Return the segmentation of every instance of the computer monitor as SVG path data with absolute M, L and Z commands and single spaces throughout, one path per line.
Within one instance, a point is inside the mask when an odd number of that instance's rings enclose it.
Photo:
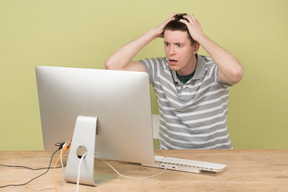
M 98 158 L 140 163 L 150 163 L 154 162 L 153 136 L 151 113 L 149 78 L 147 73 L 143 72 L 135 72 L 94 69 L 77 68 L 42 66 L 35 67 L 36 75 L 42 130 L 44 149 L 48 151 L 55 151 L 57 143 L 68 142 L 72 141 L 72 143 L 67 163 L 69 163 L 73 142 L 82 136 L 82 141 L 93 140 L 93 147 L 95 146 L 93 153 Z M 85 127 L 89 127 L 89 118 L 95 119 L 95 126 L 92 122 L 92 128 L 97 127 L 94 132 L 86 132 Z M 74 131 L 76 123 L 81 124 L 81 117 L 84 121 L 76 134 Z M 88 124 L 85 122 L 88 117 Z

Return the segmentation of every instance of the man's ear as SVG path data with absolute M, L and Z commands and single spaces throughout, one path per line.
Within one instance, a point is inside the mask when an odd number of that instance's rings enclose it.
M 198 51 L 200 47 L 200 44 L 197 42 L 196 42 L 192 45 L 193 51 L 194 56 L 196 54 L 197 54 Z

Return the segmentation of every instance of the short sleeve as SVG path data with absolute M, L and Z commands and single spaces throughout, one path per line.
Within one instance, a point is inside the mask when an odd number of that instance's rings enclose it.
M 158 73 L 160 69 L 161 70 L 163 61 L 165 61 L 165 58 L 160 58 L 161 57 L 157 58 L 148 58 L 140 60 L 138 61 L 145 67 L 147 74 L 148 72 L 149 78 L 150 83 L 154 86 L 155 79 L 157 79 L 156 74 L 157 76 L 157 71 Z

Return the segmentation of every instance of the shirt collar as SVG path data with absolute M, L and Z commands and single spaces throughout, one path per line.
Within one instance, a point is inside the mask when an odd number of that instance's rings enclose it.
M 206 64 L 204 58 L 200 55 L 197 54 L 196 56 L 197 58 L 196 70 L 194 75 L 187 83 L 191 81 L 192 80 L 194 80 L 202 78 L 204 76 L 206 69 Z M 178 83 L 179 84 L 183 84 L 178 78 L 176 72 L 177 71 L 171 70 L 170 70 L 172 74 L 172 76 L 174 80 L 174 82 Z
M 194 76 L 193 75 L 192 79 L 199 79 L 203 77 L 205 73 L 206 69 L 206 64 L 205 59 L 201 56 L 197 54 L 197 61 L 196 70 Z

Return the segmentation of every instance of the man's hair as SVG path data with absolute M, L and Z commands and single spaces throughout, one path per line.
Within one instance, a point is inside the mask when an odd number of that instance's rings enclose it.
M 174 16 L 174 20 L 173 20 L 166 24 L 166 27 L 165 25 L 164 30 L 162 35 L 164 38 L 164 33 L 166 30 L 177 31 L 186 31 L 190 40 L 192 46 L 193 45 L 197 42 L 191 37 L 191 36 L 186 25 L 179 20 L 183 19 L 189 22 L 186 18 L 182 17 L 188 14 L 184 13 L 182 14 L 177 14 Z

